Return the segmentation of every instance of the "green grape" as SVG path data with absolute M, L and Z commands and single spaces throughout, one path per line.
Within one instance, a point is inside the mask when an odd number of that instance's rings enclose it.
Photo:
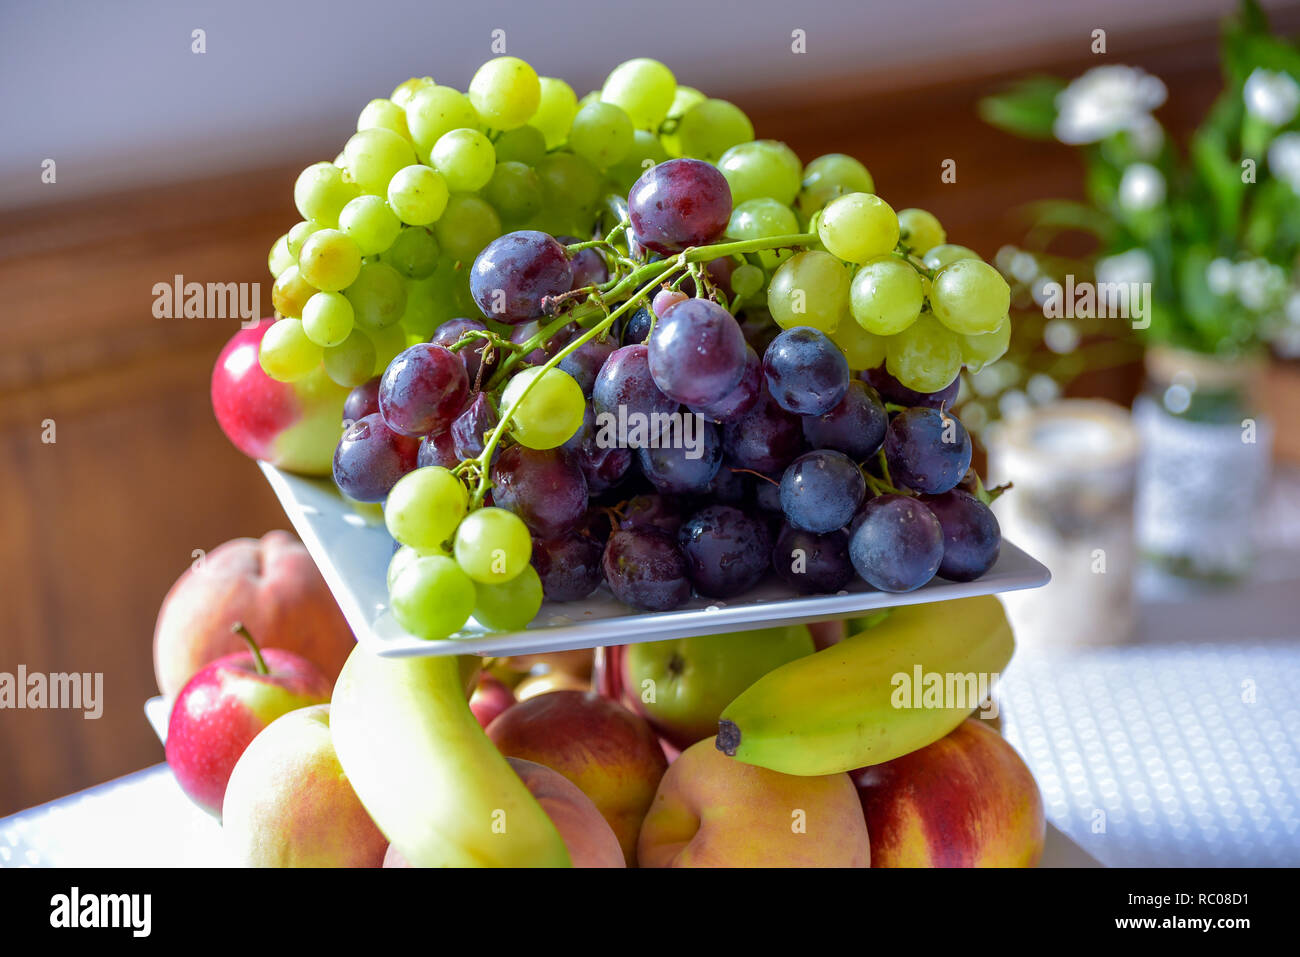
M 1011 334 L 1011 323 L 1008 316 L 993 332 L 979 335 L 960 335 L 959 340 L 963 362 L 972 373 L 977 372 L 1001 358 L 1008 351 Z
M 678 85 L 672 103 L 668 111 L 665 131 L 660 137 L 665 150 L 671 158 L 678 158 L 684 155 L 678 133 L 681 118 L 694 107 L 705 102 L 708 98 L 696 88 Z
M 486 61 L 472 77 L 468 92 L 470 100 L 478 114 L 490 129 L 511 130 L 528 122 L 539 106 L 541 91 L 539 78 L 533 68 L 526 62 L 516 57 L 505 56 Z
M 944 244 L 933 247 L 923 255 L 923 263 L 928 269 L 936 271 L 954 262 L 964 259 L 973 259 L 977 260 L 981 258 L 977 253 L 967 247 L 954 244 Z
M 772 276 L 768 290 L 768 307 L 776 323 L 783 329 L 809 325 L 827 334 L 834 331 L 848 308 L 850 274 L 836 258 L 823 251 L 806 251 L 795 255 L 783 263 Z
M 656 131 L 666 118 L 676 95 L 676 80 L 672 73 L 664 64 L 650 58 L 636 58 L 620 64 L 607 77 L 600 95 L 602 101 L 617 106 L 625 113 L 636 128 Z
M 346 288 L 354 282 L 361 270 L 361 251 L 351 238 L 339 230 L 326 228 L 313 233 L 303 244 L 299 257 L 299 268 L 303 278 L 318 290 L 335 291 Z
M 805 220 L 811 220 L 812 215 L 836 197 L 851 192 L 875 193 L 874 180 L 865 166 L 855 159 L 844 154 L 832 153 L 818 157 L 810 162 L 804 169 L 801 189 L 795 206 Z
M 437 466 L 424 466 L 404 475 L 391 489 L 384 506 L 385 524 L 393 538 L 400 543 L 427 552 L 438 549 L 442 543 L 451 540 L 459 524 L 466 514 L 469 500 L 465 486 L 450 470 Z
M 533 449 L 550 449 L 560 446 L 577 432 L 583 421 L 585 402 L 581 388 L 569 374 L 557 368 L 552 368 L 544 372 L 538 367 L 525 370 L 514 375 L 503 392 L 501 406 L 503 411 L 510 409 L 519 398 L 524 396 L 511 416 L 511 432 L 520 445 Z M 524 391 L 535 379 L 537 383 L 523 396 Z
M 962 357 L 958 337 L 930 315 L 923 315 L 914 323 L 886 340 L 886 370 L 906 387 L 922 393 L 938 392 L 948 386 L 960 372 Z
M 383 198 L 372 195 L 363 195 L 349 202 L 339 215 L 339 228 L 355 242 L 363 255 L 367 257 L 378 255 L 388 249 L 397 238 L 402 228 L 400 220 Z
M 365 333 L 372 343 L 375 351 L 375 364 L 371 376 L 382 375 L 392 360 L 408 346 L 408 335 L 398 322 L 379 329 L 366 329 Z
M 363 264 L 355 281 L 344 290 L 344 294 L 354 308 L 355 322 L 369 330 L 384 329 L 397 323 L 406 308 L 404 278 L 392 266 L 382 262 L 368 262 Z
M 291 382 L 305 377 L 317 368 L 322 358 L 322 349 L 307 337 L 301 320 L 294 318 L 283 318 L 273 323 L 264 333 L 259 350 L 259 362 L 264 372 L 273 379 L 284 382 Z
M 588 161 L 574 153 L 549 153 L 535 169 L 542 181 L 544 204 L 550 211 L 558 211 L 577 217 L 582 217 L 594 210 L 602 197 L 602 182 L 599 174 Z
M 403 570 L 421 556 L 420 552 L 410 546 L 400 545 L 389 560 L 386 576 L 386 587 L 391 592 L 396 578 Z
M 543 588 L 539 575 L 530 564 L 513 578 L 506 582 L 498 584 L 480 584 L 476 586 L 477 600 L 473 614 L 476 621 L 484 627 L 498 631 L 521 631 L 535 618 L 541 607 L 543 599 Z
M 434 307 L 440 323 L 448 319 L 463 316 L 478 316 L 480 313 L 471 293 L 469 282 L 469 270 L 462 268 L 458 269 L 455 260 L 443 257 L 432 277 L 431 290 L 434 300 Z
M 302 277 L 299 266 L 295 263 L 286 268 L 276 279 L 272 288 L 272 301 L 274 309 L 282 316 L 292 318 L 300 318 L 306 302 L 317 290 Z
M 273 279 L 278 277 L 288 267 L 295 264 L 296 258 L 288 249 L 288 233 L 280 236 L 272 246 L 268 254 L 268 267 Z
M 737 298 L 745 298 L 760 292 L 766 280 L 766 275 L 763 269 L 748 263 L 745 263 L 734 270 L 731 277 L 731 287 Z
M 608 175 L 619 187 L 619 193 L 626 193 L 646 170 L 670 158 L 659 137 L 653 133 L 643 130 L 635 130 L 633 134 L 633 145 L 627 156 L 608 171 Z
M 363 109 L 358 118 L 357 131 L 376 128 L 391 130 L 409 141 L 411 139 L 404 108 L 391 100 L 379 98 L 371 100 Z
M 486 584 L 498 584 L 512 580 L 528 568 L 532 549 L 531 536 L 525 523 L 513 513 L 498 507 L 487 507 L 473 511 L 462 521 L 457 529 L 454 542 L 454 553 L 457 564 L 476 582 Z
M 930 305 L 935 317 L 946 327 L 959 334 L 976 335 L 994 332 L 1007 315 L 1010 303 L 1010 291 L 1007 282 L 995 268 L 979 259 L 961 259 L 942 268 L 934 278 L 929 295 Z
M 878 368 L 885 360 L 887 338 L 869 333 L 857 322 L 845 317 L 829 336 L 844 355 L 851 371 L 858 371 Z
M 323 348 L 335 347 L 343 343 L 352 331 L 354 324 L 354 312 L 350 302 L 339 292 L 321 291 L 312 296 L 303 307 L 302 321 L 305 333 L 310 340 Z
M 768 198 L 757 198 L 741 203 L 734 208 L 726 231 L 726 237 L 736 240 L 760 239 L 799 233 L 798 221 L 793 211 L 776 200 Z M 791 256 L 791 249 L 779 250 L 763 250 L 758 255 L 763 267 L 769 272 Z
M 302 245 L 310 235 L 325 227 L 312 221 L 302 221 L 292 226 L 286 236 L 286 244 L 288 252 L 295 262 L 301 254 Z
M 491 179 L 482 194 L 507 222 L 516 223 L 523 222 L 540 210 L 543 199 L 541 180 L 535 170 L 521 162 L 506 161 L 497 163 Z
M 730 102 L 719 99 L 709 99 L 694 107 L 682 117 L 674 134 L 684 156 L 716 163 L 729 148 L 753 139 L 754 131 L 751 121 L 740 109 Z
M 476 590 L 473 582 L 452 559 L 441 555 L 423 555 L 407 565 L 395 576 L 389 597 L 392 612 L 399 625 L 412 635 L 428 640 L 444 639 L 455 633 L 468 621 L 476 601 Z
M 305 220 L 313 221 L 323 226 L 337 226 L 339 212 L 347 202 L 358 194 L 358 187 L 354 177 L 350 178 L 343 170 L 329 162 L 319 162 L 304 169 L 295 182 L 294 193 L 295 205 Z
M 413 226 L 426 225 L 435 221 L 444 214 L 449 198 L 449 189 L 445 178 L 437 171 L 427 166 L 415 164 L 403 168 L 395 173 L 388 185 L 387 194 L 389 205 L 403 223 Z
M 382 253 L 381 260 L 391 265 L 406 278 L 421 279 L 431 276 L 438 265 L 440 252 L 433 230 L 425 226 L 412 226 L 401 229 L 393 243 Z
M 406 297 L 406 308 L 400 320 L 400 324 L 407 334 L 416 336 L 425 341 L 445 319 L 437 312 L 433 289 L 434 281 L 431 277 L 421 280 L 411 280 L 407 282 Z
M 566 141 L 570 127 L 577 111 L 577 97 L 570 85 L 560 79 L 549 77 L 542 77 L 539 82 L 539 104 L 529 123 L 543 134 L 546 149 L 555 149 Z
M 923 256 L 930 250 L 946 242 L 946 233 L 938 219 L 931 213 L 923 209 L 915 208 L 907 208 L 898 212 L 901 241 L 917 256 Z
M 412 77 L 397 86 L 393 91 L 389 99 L 396 105 L 404 109 L 415 95 L 422 89 L 436 85 L 432 77 L 426 76 L 424 77 Z
M 327 376 L 338 385 L 348 388 L 353 388 L 366 382 L 373 376 L 376 359 L 375 347 L 368 334 L 355 327 L 342 343 L 324 350 L 323 363 Z
M 545 155 L 547 148 L 546 138 L 540 129 L 533 125 L 526 125 L 502 133 L 494 143 L 496 163 L 516 162 L 531 166 L 536 165 Z
M 837 257 L 851 262 L 862 263 L 893 251 L 899 240 L 899 223 L 895 212 L 885 201 L 871 193 L 849 193 L 833 200 L 824 207 L 818 225 L 818 235 L 826 249 Z
M 717 165 L 727 180 L 731 190 L 733 206 L 738 206 L 753 199 L 770 198 L 785 206 L 791 206 L 800 190 L 802 168 L 793 152 L 784 144 L 770 139 L 736 144 L 721 155 Z
M 573 152 L 583 157 L 600 169 L 606 169 L 624 159 L 632 149 L 634 142 L 634 127 L 628 115 L 617 105 L 598 101 L 587 105 L 580 109 L 574 119 L 569 134 L 569 145 Z
M 479 117 L 467 96 L 452 87 L 434 85 L 419 88 L 406 105 L 406 116 L 411 135 L 421 161 L 428 163 L 434 145 L 445 134 L 454 129 L 479 127 Z
M 435 235 L 444 253 L 465 264 L 471 264 L 480 251 L 490 242 L 502 234 L 501 222 L 494 208 L 480 197 L 470 194 L 453 194 L 449 199 L 445 210 L 435 225 Z
M 416 162 L 416 155 L 410 142 L 388 129 L 372 128 L 353 134 L 344 146 L 343 156 L 345 168 L 363 191 L 380 196 L 385 196 L 389 181 L 397 171 Z
M 445 133 L 435 144 L 431 153 L 431 163 L 446 181 L 447 190 L 454 192 L 475 192 L 485 186 L 490 179 L 496 163 L 495 150 L 490 140 L 475 129 L 456 129 Z
M 881 256 L 862 265 L 854 275 L 850 290 L 850 308 L 856 323 L 866 331 L 879 336 L 891 336 L 910 326 L 920 315 L 924 299 L 924 293 L 920 276 L 911 265 L 893 256 Z

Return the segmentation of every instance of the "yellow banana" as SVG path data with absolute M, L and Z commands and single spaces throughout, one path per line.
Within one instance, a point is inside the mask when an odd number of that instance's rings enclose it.
M 825 775 L 889 761 L 932 743 L 956 728 L 979 704 L 1013 654 L 1014 638 L 1001 604 L 993 595 L 896 608 L 880 623 L 816 654 L 789 662 L 759 679 L 722 711 L 716 747 L 743 762 L 794 775 Z
M 453 656 L 382 658 L 357 646 L 350 655 L 336 683 L 331 704 L 331 729 L 338 758 L 363 805 L 387 838 L 413 866 L 501 866 L 505 867 L 570 866 L 570 857 L 555 826 L 484 732 L 468 707 L 464 689 L 464 670 Z

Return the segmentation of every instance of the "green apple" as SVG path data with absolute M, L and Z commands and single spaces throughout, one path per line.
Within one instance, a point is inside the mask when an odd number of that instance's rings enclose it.
M 815 652 L 810 630 L 801 624 L 719 635 L 710 635 L 631 645 L 623 649 L 622 688 L 625 703 L 645 717 L 661 736 L 680 750 L 717 733 L 719 715 L 730 702 L 762 676 L 787 662 Z

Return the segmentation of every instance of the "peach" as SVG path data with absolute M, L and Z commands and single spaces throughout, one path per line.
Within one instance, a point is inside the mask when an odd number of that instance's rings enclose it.
M 951 733 L 930 745 L 889 762 L 850 772 L 858 789 L 872 843 L 872 865 L 878 867 L 1033 867 L 1042 855 L 1045 838 L 1045 817 L 1041 796 L 1032 775 L 1017 752 L 998 733 L 978 718 L 968 718 Z
M 249 867 L 380 867 L 389 844 L 355 794 L 336 756 L 329 728 L 329 705 L 323 704 L 295 710 L 276 719 L 254 738 L 236 764 L 227 787 L 222 811 L 224 836 L 236 859 Z
M 244 650 L 244 643 L 230 628 L 241 620 L 264 647 L 293 652 L 314 663 L 332 683 L 356 640 L 305 547 L 292 534 L 276 530 L 259 539 L 239 538 L 219 545 L 179 577 L 163 601 L 155 627 L 153 651 L 156 678 L 162 695 L 173 698 L 193 675 L 216 658 Z
M 638 842 L 638 859 L 642 867 L 870 867 L 872 850 L 853 783 L 847 774 L 820 776 L 792 776 L 739 762 L 718 751 L 712 738 L 689 746 L 668 768 L 643 823 Z

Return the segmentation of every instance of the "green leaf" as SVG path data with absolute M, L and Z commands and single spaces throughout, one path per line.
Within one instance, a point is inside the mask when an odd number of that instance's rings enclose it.
M 1019 136 L 1034 139 L 1051 139 L 1057 112 L 1055 102 L 1057 96 L 1067 85 L 1056 77 L 1036 76 L 1024 79 L 1006 91 L 980 100 L 978 108 L 981 118 L 992 126 Z

